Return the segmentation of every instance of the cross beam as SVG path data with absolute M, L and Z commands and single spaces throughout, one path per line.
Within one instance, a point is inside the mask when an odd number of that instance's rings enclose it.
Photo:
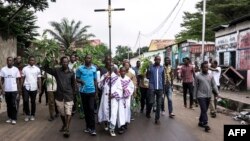
M 112 11 L 123 11 L 126 9 L 124 8 L 118 8 L 112 9 L 111 6 L 111 0 L 108 0 L 108 9 L 95 9 L 94 12 L 108 12 L 109 25 L 108 23 L 109 27 L 109 45 L 110 55 L 110 57 L 112 52 L 111 51 L 111 15 Z

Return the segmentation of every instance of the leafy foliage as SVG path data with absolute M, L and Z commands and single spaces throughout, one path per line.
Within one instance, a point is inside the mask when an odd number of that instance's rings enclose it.
M 149 67 L 152 63 L 150 60 L 150 58 L 141 58 L 140 60 L 142 65 L 141 66 L 139 70 L 139 74 L 141 74 L 143 76 L 147 75 L 146 74 L 146 72 Z
M 4 0 L 6 1 L 13 5 L 19 5 L 20 7 L 24 6 L 26 8 L 32 8 L 36 11 L 42 11 L 46 9 L 47 7 L 48 9 L 48 1 L 50 0 Z M 55 0 L 51 0 L 49 1 L 55 2 Z
M 102 61 L 105 57 L 105 56 L 109 54 L 109 50 L 108 50 L 107 46 L 103 45 L 96 46 L 94 47 L 90 45 L 85 46 L 84 48 L 76 50 L 76 55 L 78 55 L 82 62 L 84 61 L 84 57 L 89 54 L 92 55 L 92 61 L 94 65 L 95 63 L 95 65 L 103 67 L 103 65 L 104 65 Z
M 250 13 L 250 1 L 248 0 L 207 0 L 206 15 L 206 33 L 205 40 L 208 41 L 214 41 L 214 33 L 213 28 L 219 25 L 228 23 L 230 21 Z M 184 18 L 183 16 L 184 22 L 180 25 L 185 29 L 176 35 L 176 37 L 177 41 L 181 41 L 183 40 L 190 39 L 201 40 L 202 30 L 202 19 L 203 1 L 202 1 L 196 4 L 196 6 L 197 12 L 193 13 L 187 12 L 184 13 Z
M 41 40 L 37 40 L 33 41 L 33 47 L 27 48 L 25 52 L 26 54 L 26 56 L 35 56 L 38 63 L 39 63 L 44 66 L 44 65 L 49 64 L 49 65 L 53 65 L 53 63 L 52 63 L 54 60 L 59 58 L 60 54 L 60 48 L 58 44 L 53 40 L 45 38 Z M 49 67 L 53 67 L 55 66 L 51 66 Z
M 9 22 L 7 18 L 17 10 L 17 7 L 12 5 L 6 6 L 0 5 L 0 36 L 2 36 L 4 40 L 5 39 L 16 37 L 17 38 L 18 46 L 19 47 L 28 47 L 35 36 L 38 36 L 38 34 L 36 30 L 38 27 L 35 22 L 36 22 L 36 16 L 35 16 L 33 11 L 25 9 L 24 9 L 17 15 L 12 19 L 12 22 Z
M 116 47 L 116 53 L 115 51 L 116 54 L 114 58 L 115 61 L 118 62 L 122 62 L 123 60 L 128 58 L 128 54 L 129 52 L 129 56 L 132 57 L 133 57 L 133 54 L 130 48 L 131 47 L 126 46 L 122 46 L 120 45 Z
M 87 33 L 88 28 L 90 28 L 90 26 L 86 25 L 88 26 L 81 27 L 82 22 L 81 21 L 75 22 L 74 20 L 70 21 L 68 19 L 64 18 L 60 21 L 62 22 L 56 22 L 54 21 L 50 22 L 50 24 L 53 29 L 54 30 L 48 29 L 46 29 L 43 34 L 44 35 L 48 33 L 54 37 L 54 38 L 60 45 L 66 49 L 67 49 L 71 46 L 75 46 L 78 47 L 87 44 L 87 40 L 91 37 L 94 37 L 94 35 L 90 33 Z

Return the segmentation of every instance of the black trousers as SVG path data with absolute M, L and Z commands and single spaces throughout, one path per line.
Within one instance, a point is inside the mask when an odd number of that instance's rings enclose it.
M 208 118 L 207 113 L 209 106 L 211 98 L 198 98 L 198 100 L 200 107 L 201 113 L 200 114 L 199 123 L 203 125 L 206 125 L 208 122 Z
M 5 92 L 5 98 L 7 105 L 7 112 L 8 118 L 13 120 L 17 120 L 17 104 L 16 102 L 17 92 Z
M 141 111 L 143 111 L 146 104 L 146 101 L 148 88 L 144 88 L 140 87 L 140 91 L 141 97 L 140 96 L 141 100 L 140 98 L 141 106 Z
M 25 114 L 28 116 L 35 116 L 36 108 L 36 99 L 37 91 L 30 91 L 25 88 L 24 89 L 24 95 L 23 93 L 24 99 L 24 106 Z M 29 102 L 29 98 L 31 102 L 31 113 L 30 111 Z
M 184 83 L 183 81 L 183 92 L 184 106 L 187 106 L 187 91 L 189 91 L 190 101 L 190 107 L 194 106 L 193 105 L 193 83 L 192 82 L 190 83 Z
M 162 98 L 163 90 L 156 90 L 148 89 L 147 98 L 147 104 L 146 111 L 146 115 L 150 115 L 155 99 L 156 101 L 156 109 L 155 116 L 155 120 L 159 120 L 160 118 L 160 114 L 161 106 Z M 156 96 L 156 100 L 155 98 Z
M 83 106 L 85 116 L 86 128 L 93 130 L 95 130 L 95 112 L 94 114 L 95 107 L 94 109 L 95 101 L 95 97 L 94 93 L 89 94 L 91 93 L 85 94 L 87 93 L 81 93 L 81 95 Z
M 47 86 L 45 82 L 42 86 L 41 91 L 39 95 L 39 101 L 40 101 L 44 93 L 45 93 L 45 95 L 46 105 L 48 102 L 48 95 Z M 42 82 L 43 82 L 43 81 L 42 80 Z

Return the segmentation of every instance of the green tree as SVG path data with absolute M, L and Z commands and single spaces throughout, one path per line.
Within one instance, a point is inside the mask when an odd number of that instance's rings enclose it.
M 49 29 L 46 29 L 43 34 L 44 35 L 47 33 L 51 34 L 57 42 L 65 48 L 67 49 L 73 44 L 76 46 L 82 46 L 87 43 L 87 42 L 90 37 L 94 37 L 94 35 L 90 33 L 87 33 L 87 30 L 91 27 L 87 25 L 88 26 L 81 27 L 82 22 L 81 21 L 75 22 L 74 20 L 70 21 L 68 19 L 64 18 L 60 21 L 62 22 L 56 22 L 54 21 L 50 22 L 51 27 L 53 27 L 53 30 Z
M 206 35 L 205 40 L 208 41 L 214 41 L 215 38 L 213 28 L 222 24 L 226 24 L 232 20 L 233 20 L 240 17 L 250 13 L 250 1 L 248 0 L 207 0 L 206 27 Z M 179 41 L 190 39 L 201 40 L 202 30 L 202 17 L 203 5 L 203 1 L 202 1 L 196 4 L 196 6 L 197 12 L 193 13 L 187 12 L 184 13 L 184 18 L 183 16 L 184 22 L 180 25 L 185 29 L 176 35 L 176 40 Z
M 17 39 L 17 46 L 20 47 L 28 47 L 35 36 L 39 35 L 36 31 L 37 27 L 35 21 L 36 23 L 36 16 L 33 14 L 37 11 L 42 11 L 48 8 L 48 2 L 49 0 L 0 0 L 0 36 L 1 36 L 5 39 L 16 37 Z M 55 0 L 51 0 L 51 1 L 55 2 Z
M 8 22 L 8 18 L 15 10 L 16 12 L 17 7 L 11 5 L 7 6 L 0 5 L 0 36 L 1 36 L 5 39 L 16 37 L 17 39 L 18 47 L 28 47 L 33 39 L 34 39 L 34 37 L 39 35 L 36 30 L 38 27 L 35 22 L 36 22 L 36 17 L 33 11 L 25 9 L 24 9 L 17 15 L 11 20 L 14 22 Z
M 128 52 L 129 54 L 130 59 L 132 56 L 133 58 L 133 54 L 130 47 L 126 46 L 122 46 L 120 45 L 116 47 L 116 53 L 115 51 L 116 55 L 114 58 L 115 62 L 116 61 L 122 62 L 123 60 L 128 58 Z
M 20 14 L 20 12 L 24 9 L 31 9 L 31 8 L 35 10 L 33 11 L 42 11 L 46 9 L 47 7 L 48 9 L 48 1 L 50 0 L 5 0 L 5 2 L 9 2 L 7 3 L 13 6 L 16 6 L 17 9 L 9 16 L 8 17 L 8 22 L 13 22 L 12 20 L 16 15 Z M 56 2 L 56 0 L 55 0 L 51 0 L 49 1 Z
M 143 47 L 141 47 L 140 50 L 140 54 L 143 54 L 144 52 L 148 52 L 149 47 L 145 46 Z M 139 47 L 133 55 L 135 56 L 138 56 L 139 54 Z
M 44 66 L 46 64 L 50 64 L 51 66 L 51 62 L 55 59 L 58 59 L 60 56 L 60 48 L 56 41 L 52 39 L 48 39 L 45 37 L 41 40 L 36 40 L 32 41 L 32 47 L 26 48 L 25 53 L 25 55 L 26 57 L 31 56 L 35 56 L 38 63 L 40 63 Z
M 102 62 L 106 55 L 110 54 L 109 53 L 108 47 L 103 44 L 101 45 L 96 46 L 86 45 L 84 48 L 76 50 L 76 55 L 78 55 L 82 62 L 84 61 L 84 57 L 89 54 L 92 55 L 92 62 L 96 65 L 100 66 L 104 66 L 103 62 Z

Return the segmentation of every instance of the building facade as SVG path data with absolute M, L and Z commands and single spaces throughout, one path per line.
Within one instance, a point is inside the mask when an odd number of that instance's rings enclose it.
M 245 77 L 245 80 L 242 85 L 242 89 L 247 88 L 247 90 L 250 90 L 250 15 L 247 15 L 240 18 L 234 20 L 230 22 L 226 25 L 221 25 L 215 28 L 214 27 L 215 35 L 215 44 L 217 53 L 217 57 L 216 57 L 220 65 L 228 66 L 232 66 L 234 68 L 241 74 Z

